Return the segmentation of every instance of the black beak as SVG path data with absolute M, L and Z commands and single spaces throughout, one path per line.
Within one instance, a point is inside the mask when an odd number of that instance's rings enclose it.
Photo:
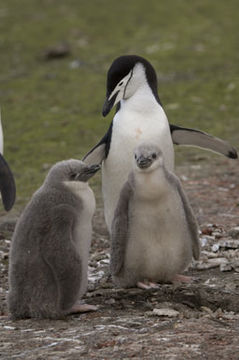
M 107 97 L 103 106 L 102 113 L 103 116 L 105 117 L 109 113 L 113 106 L 116 98 L 118 94 L 118 92 L 109 100 L 108 101 L 108 97 Z
M 102 167 L 99 165 L 92 165 L 90 166 L 86 166 L 86 167 L 82 172 L 82 173 L 76 175 L 75 180 L 78 181 L 86 182 Z
M 142 169 L 144 169 L 150 167 L 150 165 L 151 165 L 153 161 L 152 162 L 152 158 L 145 158 L 144 156 L 140 156 L 136 161 L 137 161 L 137 166 Z
M 95 164 L 95 165 L 88 166 L 88 170 L 87 170 L 89 174 L 93 174 L 92 175 L 96 173 L 101 167 L 99 164 Z
M 0 188 L 2 199 L 3 205 L 6 211 L 10 211 L 13 206 L 15 201 L 16 195 L 16 187 L 14 178 L 12 173 L 6 161 L 2 155 L 0 153 Z

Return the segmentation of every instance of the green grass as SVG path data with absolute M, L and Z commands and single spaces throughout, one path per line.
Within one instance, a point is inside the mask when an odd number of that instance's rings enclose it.
M 47 164 L 72 157 L 81 158 L 103 135 L 113 117 L 113 112 L 105 120 L 101 115 L 101 109 L 104 101 L 106 72 L 114 58 L 123 54 L 136 54 L 146 57 L 154 66 L 157 72 L 159 81 L 159 94 L 171 123 L 198 128 L 229 140 L 237 146 L 239 126 L 239 43 L 238 0 L 208 0 L 170 0 L 166 1 L 150 0 L 92 0 L 88 1 L 38 0 L 2 0 L 0 6 L 0 100 L 5 140 L 5 157 L 9 163 L 16 177 L 18 198 L 16 207 L 24 205 L 33 192 L 39 187 L 46 173 Z M 68 42 L 71 48 L 71 55 L 63 59 L 46 61 L 42 57 L 44 50 L 62 42 Z M 71 63 L 79 59 L 80 67 L 72 68 Z M 191 150 L 183 151 L 176 151 L 186 157 Z M 100 176 L 92 182 L 97 188 Z

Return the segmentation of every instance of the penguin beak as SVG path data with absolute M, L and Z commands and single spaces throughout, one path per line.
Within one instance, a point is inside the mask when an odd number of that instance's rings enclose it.
M 79 174 L 77 174 L 74 180 L 77 181 L 87 182 L 101 167 L 100 165 L 93 165 L 89 166 L 86 166 L 84 170 Z
M 107 97 L 105 102 L 103 106 L 102 114 L 104 117 L 109 113 L 113 106 L 117 104 L 118 102 L 124 98 L 127 85 L 131 78 L 133 73 L 133 70 L 131 70 L 124 78 L 119 81 L 119 82 L 115 87 L 110 94 L 107 91 Z
M 94 174 L 102 167 L 98 164 L 93 164 L 95 165 L 88 166 L 88 173 L 93 175 Z
M 145 157 L 141 155 L 138 159 L 137 157 L 136 163 L 137 161 L 137 166 L 142 169 L 144 169 L 150 167 L 153 161 L 152 158 L 145 158 Z
M 110 111 L 115 104 L 116 103 L 116 99 L 118 95 L 119 91 L 117 92 L 112 96 L 108 97 L 107 97 L 103 106 L 102 113 L 103 116 L 105 117 Z

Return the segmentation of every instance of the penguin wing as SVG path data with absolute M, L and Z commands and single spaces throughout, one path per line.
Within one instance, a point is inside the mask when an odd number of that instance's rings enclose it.
M 132 189 L 128 181 L 124 185 L 121 191 L 118 203 L 115 211 L 111 229 L 111 255 L 110 270 L 113 275 L 117 275 L 121 270 L 124 264 L 125 255 L 128 238 L 129 216 L 129 203 L 132 196 Z
M 186 219 L 190 233 L 191 233 L 192 243 L 193 256 L 195 260 L 198 260 L 200 255 L 200 246 L 197 221 L 193 212 L 192 208 L 186 195 L 184 191 L 181 183 L 177 177 L 173 174 L 171 172 L 169 176 L 171 181 L 171 183 L 172 181 L 175 185 L 181 199 L 185 214 Z
M 41 254 L 45 262 L 49 267 L 52 273 L 54 279 L 57 285 L 58 293 L 60 307 L 63 311 L 69 309 L 77 299 L 77 295 L 79 291 L 81 275 L 81 259 L 76 249 L 73 235 L 74 225 L 76 223 L 77 213 L 75 209 L 71 206 L 63 204 L 53 207 L 51 214 L 51 218 L 47 226 L 47 232 L 41 244 Z
M 222 154 L 230 158 L 234 159 L 238 158 L 237 151 L 236 149 L 232 147 L 229 143 L 221 139 L 201 131 L 195 129 L 185 128 L 173 125 L 170 125 L 170 129 L 172 138 L 174 144 L 179 145 L 189 145 L 198 147 L 210 150 L 214 152 Z
M 13 175 L 8 164 L 2 155 L 1 153 L 0 156 L 0 190 L 2 198 L 3 205 L 6 211 L 10 210 L 14 204 L 16 196 L 16 187 Z
M 97 145 L 96 145 L 84 156 L 82 160 L 88 165 L 101 164 L 104 159 L 108 156 L 110 145 L 112 133 L 113 122 L 112 122 L 107 132 L 106 133 Z

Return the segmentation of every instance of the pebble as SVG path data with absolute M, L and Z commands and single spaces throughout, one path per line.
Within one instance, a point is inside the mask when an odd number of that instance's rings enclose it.
M 157 316 L 175 317 L 179 316 L 179 312 L 173 309 L 165 308 L 159 308 L 161 309 L 156 308 L 154 309 L 153 310 L 153 311 L 149 313 L 152 316 L 156 315 Z
M 221 264 L 220 265 L 220 271 L 223 272 L 231 271 L 232 269 L 232 268 L 231 264 L 227 263 L 223 263 Z
M 232 264 L 231 264 L 234 270 L 235 271 L 239 273 L 239 259 L 237 259 L 233 261 Z
M 212 251 L 215 252 L 217 252 L 219 250 L 220 246 L 219 244 L 214 244 L 212 247 Z
M 220 264 L 227 264 L 228 262 L 228 260 L 227 259 L 222 257 L 223 258 L 213 258 L 209 259 L 206 261 L 198 261 L 196 264 L 196 269 L 201 270 L 213 268 L 220 266 L 222 265 Z
M 69 68 L 72 69 L 78 69 L 82 64 L 80 60 L 77 59 L 72 61 L 69 63 Z
M 0 252 L 0 258 L 4 260 L 8 259 L 8 253 L 1 251 Z
M 239 240 L 234 240 L 228 239 L 230 240 L 219 241 L 218 244 L 220 248 L 231 249 L 235 249 L 239 248 Z
M 229 237 L 230 236 L 234 239 L 238 239 L 239 237 L 239 226 L 233 228 L 229 231 L 228 235 L 229 233 Z
M 12 217 L 10 218 L 6 216 L 3 216 L 0 220 L 0 231 L 6 231 L 13 232 L 14 229 L 17 221 L 19 219 L 16 217 Z

